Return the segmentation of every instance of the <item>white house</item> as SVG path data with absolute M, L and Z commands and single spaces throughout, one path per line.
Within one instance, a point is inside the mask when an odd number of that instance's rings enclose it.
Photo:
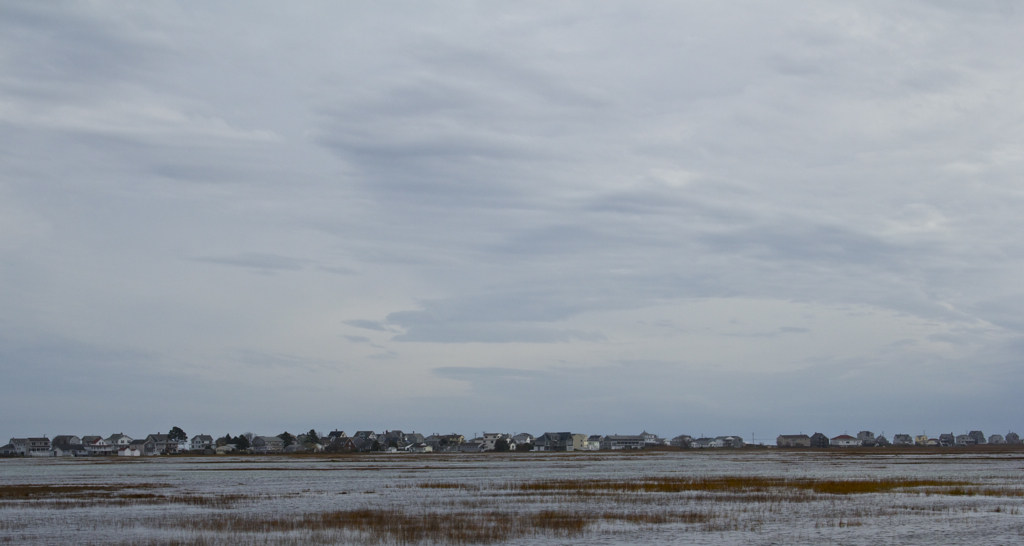
M 858 447 L 862 445 L 860 439 L 844 434 L 830 439 L 830 445 L 834 447 Z
M 504 433 L 484 433 L 482 438 L 478 439 L 483 445 L 483 451 L 494 451 L 498 441 L 504 439 L 508 445 L 510 450 L 515 450 L 516 442 L 510 434 Z
M 609 450 L 634 449 L 643 449 L 646 445 L 646 440 L 644 436 L 640 435 L 607 435 L 602 440 L 600 444 L 600 449 Z
M 191 441 L 191 450 L 200 451 L 214 448 L 215 442 L 211 435 L 200 434 L 193 437 Z
M 121 433 L 111 434 L 111 436 L 105 440 L 107 443 L 114 446 L 119 449 L 119 448 L 128 446 L 132 443 L 133 439 L 130 437 Z
M 94 436 L 85 436 L 81 439 L 84 446 L 86 451 L 89 455 L 109 455 L 113 454 L 115 450 L 114 446 L 106 442 L 101 436 L 96 435 Z

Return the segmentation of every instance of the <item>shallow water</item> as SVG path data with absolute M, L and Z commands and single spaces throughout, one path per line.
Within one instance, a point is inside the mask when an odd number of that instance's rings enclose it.
M 126 493 L 143 491 L 151 497 L 134 503 L 128 498 L 54 497 L 0 500 L 0 542 L 106 544 L 167 543 L 242 544 L 375 542 L 387 538 L 346 531 L 259 533 L 195 530 L 181 524 L 165 527 L 158 522 L 226 515 L 295 517 L 329 511 L 360 509 L 397 509 L 414 514 L 483 511 L 530 513 L 545 510 L 627 514 L 701 512 L 712 518 L 712 524 L 635 524 L 612 520 L 590 524 L 581 536 L 543 534 L 511 537 L 507 544 L 688 544 L 958 544 L 963 543 L 1024 544 L 1024 496 L 1024 467 L 1024 452 L 994 453 L 923 450 L 919 453 L 861 453 L 717 450 L 696 452 L 529 454 L 400 454 L 331 457 L 180 457 L 69 459 L 0 459 L 0 488 L 21 485 L 119 485 Z M 1002 488 L 999 495 L 960 496 L 925 490 L 900 490 L 884 493 L 761 497 L 734 491 L 728 494 L 700 492 L 590 494 L 571 492 L 524 494 L 513 489 L 514 484 L 546 480 L 638 480 L 662 477 L 707 477 L 742 476 L 830 479 L 928 479 L 964 481 L 975 487 Z M 242 495 L 242 499 L 225 508 L 169 501 L 174 496 L 207 498 Z M 423 488 L 422 483 L 462 483 L 463 488 Z

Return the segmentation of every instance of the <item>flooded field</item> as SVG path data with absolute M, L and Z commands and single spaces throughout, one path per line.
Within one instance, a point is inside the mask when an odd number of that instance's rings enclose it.
M 731 451 L 607 453 L 213 457 L 192 457 L 0 460 L 0 543 L 66 544 L 581 544 L 898 544 L 1024 544 L 1024 451 L 919 450 L 896 452 Z

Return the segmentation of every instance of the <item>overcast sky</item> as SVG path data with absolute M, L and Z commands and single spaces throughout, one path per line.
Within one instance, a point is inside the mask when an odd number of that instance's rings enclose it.
M 1024 432 L 1024 14 L 1011 2 L 337 2 L 0 2 L 0 433 L 7 436 L 165 432 L 175 424 L 190 434 L 363 429 L 474 433 L 478 431 L 696 434 L 856 433 Z

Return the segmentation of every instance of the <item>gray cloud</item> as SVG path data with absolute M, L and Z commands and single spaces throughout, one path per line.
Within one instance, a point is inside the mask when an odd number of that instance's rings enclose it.
M 343 321 L 343 323 L 354 327 L 378 331 L 390 331 L 382 322 L 358 319 L 351 320 Z
M 909 427 L 998 421 L 1023 409 L 1007 385 L 1019 382 L 1024 224 L 1019 183 L 1024 163 L 1020 11 L 997 1 L 782 5 L 697 3 L 440 7 L 314 4 L 283 13 L 273 4 L 148 5 L 125 10 L 98 5 L 7 3 L 0 7 L 0 325 L 36 333 L 9 335 L 0 356 L 6 394 L 26 399 L 68 396 L 103 382 L 186 394 L 182 404 L 240 430 L 256 417 L 294 430 L 349 414 L 370 420 L 422 419 L 415 426 L 544 427 L 553 414 L 567 426 L 671 429 L 682 414 L 708 428 L 775 430 L 890 420 Z M 225 385 L 257 395 L 309 394 L 277 413 L 243 413 Z M 368 415 L 373 396 L 347 389 L 343 401 L 333 397 L 343 367 L 345 384 L 388 384 L 401 403 Z M 510 383 L 524 388 L 521 413 L 463 411 Z M 32 426 L 57 426 L 68 412 L 42 411 Z M 852 389 L 863 395 L 847 403 L 817 395 Z M 994 395 L 973 403 L 960 397 L 965 385 Z M 452 397 L 450 383 L 481 392 Z M 17 433 L 22 414 L 1 423 Z M 388 333 L 371 339 L 349 328 Z M 732 392 L 728 404 L 707 393 Z
M 258 253 L 242 253 L 233 255 L 219 256 L 207 256 L 191 258 L 193 261 L 224 265 L 267 271 L 296 271 L 304 268 L 310 261 L 272 254 Z

